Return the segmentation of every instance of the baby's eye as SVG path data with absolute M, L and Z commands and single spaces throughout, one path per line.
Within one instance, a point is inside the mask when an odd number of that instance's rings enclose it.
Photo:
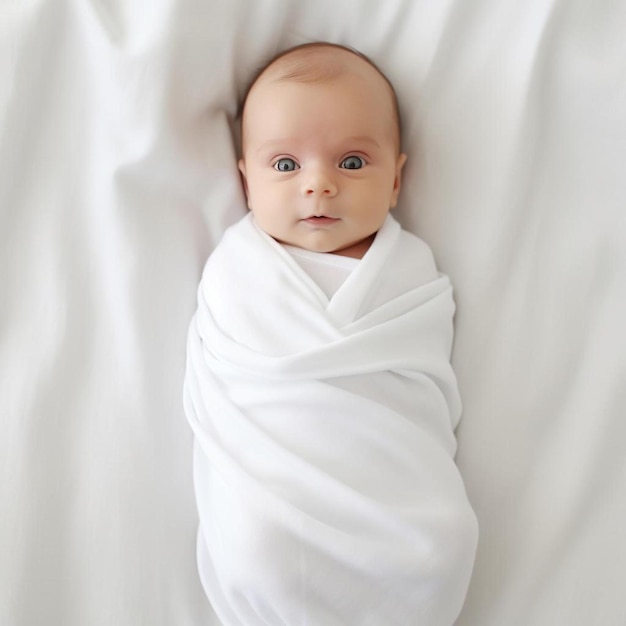
M 299 166 L 293 159 L 289 158 L 280 158 L 274 165 L 275 170 L 286 172 L 295 170 L 299 168 Z
M 341 162 L 340 167 L 346 169 L 359 169 L 365 166 L 365 160 L 358 156 L 348 156 Z

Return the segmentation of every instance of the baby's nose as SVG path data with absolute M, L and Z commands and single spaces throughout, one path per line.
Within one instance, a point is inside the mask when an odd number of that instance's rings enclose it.
M 333 174 L 326 167 L 317 167 L 311 169 L 305 179 L 303 191 L 306 196 L 315 196 L 332 197 L 337 194 L 337 186 Z

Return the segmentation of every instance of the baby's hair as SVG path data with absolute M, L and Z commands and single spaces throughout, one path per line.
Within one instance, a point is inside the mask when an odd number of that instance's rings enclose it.
M 398 100 L 395 90 L 389 79 L 369 57 L 357 50 L 348 46 L 327 42 L 311 42 L 292 47 L 282 51 L 273 56 L 257 70 L 244 93 L 239 110 L 238 117 L 242 120 L 248 97 L 252 89 L 263 75 L 270 70 L 274 73 L 273 79 L 279 81 L 293 81 L 312 84 L 328 82 L 342 75 L 346 71 L 340 63 L 319 62 L 319 52 L 335 49 L 353 54 L 369 64 L 380 76 L 388 86 L 399 140 L 401 133 L 401 119 Z

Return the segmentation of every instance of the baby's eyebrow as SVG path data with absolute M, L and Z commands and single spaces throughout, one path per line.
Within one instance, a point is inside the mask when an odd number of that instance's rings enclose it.
M 284 138 L 282 139 L 274 139 L 266 141 L 260 144 L 256 150 L 257 153 L 271 152 L 276 151 L 283 151 L 288 145 L 292 146 L 295 144 L 297 147 L 297 142 L 290 138 Z
M 360 136 L 355 136 L 346 138 L 345 141 L 347 143 L 366 143 L 372 145 L 376 147 L 380 147 L 379 142 L 372 137 L 365 135 Z
M 279 152 L 292 149 L 297 148 L 300 142 L 296 139 L 292 137 L 287 138 L 272 139 L 264 142 L 259 145 L 256 152 L 261 153 L 277 151 Z M 376 148 L 380 148 L 380 143 L 373 137 L 366 135 L 360 135 L 356 136 L 351 136 L 344 138 L 340 138 L 337 142 L 338 145 L 345 146 L 349 149 L 351 144 L 361 145 L 366 144 Z

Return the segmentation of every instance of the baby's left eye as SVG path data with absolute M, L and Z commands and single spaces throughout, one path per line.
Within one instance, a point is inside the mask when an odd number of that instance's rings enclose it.
M 346 169 L 359 169 L 365 166 L 365 160 L 358 156 L 347 156 L 341 163 L 339 167 Z

